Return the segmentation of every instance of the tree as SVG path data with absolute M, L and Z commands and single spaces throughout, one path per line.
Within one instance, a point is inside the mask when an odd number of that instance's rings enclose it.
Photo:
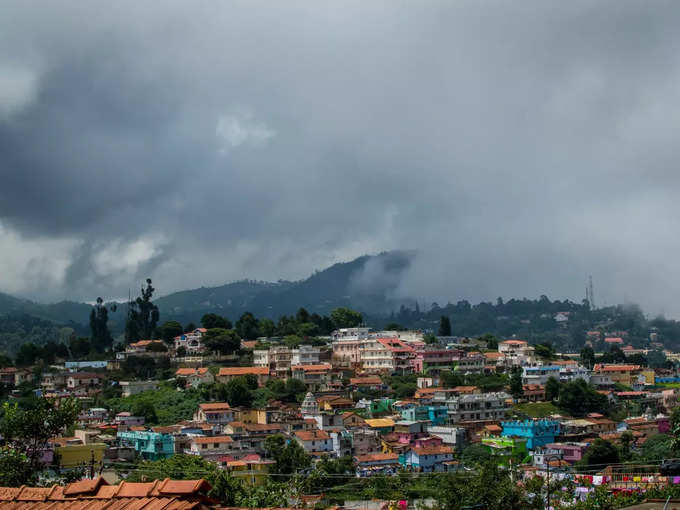
M 510 391 L 513 397 L 517 399 L 523 396 L 522 370 L 520 367 L 514 367 L 511 374 L 510 381 Z
M 196 323 L 190 322 L 184 326 L 184 332 L 192 332 L 197 329 Z
M 291 349 L 294 349 L 298 347 L 302 344 L 303 340 L 299 336 L 295 335 L 288 335 L 284 337 L 283 341 L 286 346 Z
M 170 344 L 174 343 L 174 338 L 181 335 L 184 331 L 182 325 L 177 321 L 165 321 L 161 326 L 159 326 L 157 334 L 162 338 L 165 343 Z
M 131 412 L 134 416 L 139 416 L 144 417 L 145 423 L 150 424 L 154 424 L 158 422 L 158 420 L 155 407 L 151 401 L 145 400 L 137 400 L 132 407 Z
M 549 360 L 555 358 L 555 352 L 554 348 L 551 343 L 539 343 L 534 346 L 535 354 L 540 357 Z
M 594 366 L 595 362 L 595 355 L 594 351 L 592 347 L 586 346 L 580 352 L 580 357 L 583 365 L 590 369 Z
M 438 336 L 451 336 L 451 325 L 449 317 L 445 316 L 441 316 L 440 319 L 439 329 L 438 332 Z
M 6 402 L 3 406 L 4 415 L 0 421 L 0 434 L 11 450 L 0 450 L 0 466 L 4 467 L 13 466 L 9 471 L 0 471 L 0 482 L 4 485 L 11 484 L 34 484 L 43 466 L 41 459 L 50 439 L 61 434 L 68 428 L 74 425 L 80 410 L 80 404 L 77 400 L 72 398 L 62 399 L 59 403 L 43 398 L 28 400 L 25 407 L 20 407 L 16 404 L 10 404 Z
M 267 318 L 259 320 L 259 330 L 262 336 L 269 338 L 274 336 L 276 330 L 276 326 L 272 320 Z
M 497 350 L 498 348 L 498 339 L 494 335 L 487 333 L 478 339 L 486 342 L 486 348 L 490 350 Z
M 390 322 L 384 326 L 384 330 L 389 331 L 401 331 L 405 330 L 405 328 L 399 324 L 395 322 Z
M 653 350 L 655 351 L 649 351 L 647 355 L 647 363 L 650 368 L 664 368 L 667 364 L 667 360 L 666 356 L 663 351 Z
M 16 365 L 21 367 L 26 366 L 33 365 L 39 356 L 41 351 L 39 347 L 32 343 L 28 342 L 21 345 L 17 354 L 16 359 Z
M 230 330 L 233 327 L 231 322 L 227 319 L 219 315 L 213 313 L 209 313 L 204 315 L 201 319 L 201 324 L 203 328 L 208 329 L 218 328 Z
M 427 334 L 425 335 L 424 336 L 424 342 L 429 345 L 433 345 L 438 344 L 438 341 L 436 336 L 432 334 Z
M 357 312 L 345 307 L 335 309 L 331 313 L 331 320 L 336 328 L 350 328 L 359 326 L 363 320 L 361 313 Z
M 284 437 L 280 433 L 266 438 L 264 444 L 264 449 L 267 455 L 276 462 L 273 472 L 282 475 L 295 473 L 302 469 L 308 468 L 311 464 L 311 459 L 305 452 L 298 442 L 294 440 L 287 443 Z
M 230 406 L 235 407 L 239 406 L 250 407 L 254 399 L 254 397 L 248 381 L 245 377 L 236 377 L 227 382 L 224 386 L 225 398 L 230 405 Z
M 240 337 L 247 340 L 251 340 L 255 339 L 260 336 L 260 334 L 258 326 L 258 322 L 252 313 L 248 312 L 244 312 L 241 316 L 236 323 L 235 328 L 237 332 Z
M 247 495 L 248 491 L 242 480 L 231 475 L 229 471 L 221 468 L 215 463 L 205 460 L 200 456 L 177 454 L 169 458 L 156 461 L 142 461 L 137 470 L 132 470 L 126 480 L 132 482 L 143 482 L 153 480 L 163 480 L 167 478 L 178 480 L 203 478 L 213 487 L 207 495 L 218 500 L 224 506 L 238 506 Z
M 620 457 L 618 448 L 609 441 L 597 438 L 587 450 L 582 460 L 583 465 L 597 467 L 602 469 L 608 465 L 615 464 L 620 462 Z
M 594 387 L 590 385 L 581 378 L 568 382 L 562 385 L 559 393 L 558 406 L 566 412 L 574 416 L 583 416 L 590 412 L 606 412 L 609 407 L 607 397 L 597 392 Z
M 150 339 L 156 327 L 159 317 L 159 311 L 157 306 L 152 303 L 151 299 L 155 290 L 152 284 L 152 280 L 148 278 L 146 281 L 146 287 L 142 286 L 141 291 L 141 295 L 134 300 L 128 303 L 128 318 L 126 324 L 125 334 L 127 343 L 135 342 L 141 339 Z
M 559 397 L 560 388 L 560 384 L 558 380 L 553 376 L 552 376 L 547 379 L 545 386 L 545 390 L 546 400 L 547 401 L 551 402 L 555 400 Z
M 235 330 L 231 329 L 214 328 L 207 330 L 205 335 L 204 344 L 211 351 L 216 351 L 222 354 L 231 354 L 240 348 L 241 340 L 238 334 Z
M 487 461 L 492 457 L 491 453 L 488 448 L 480 444 L 471 444 L 462 450 L 461 457 L 465 465 L 470 465 L 481 464 Z
M 108 310 L 101 297 L 98 297 L 90 313 L 90 322 L 91 336 L 90 338 L 92 346 L 97 352 L 103 352 L 111 347 L 114 342 L 108 327 Z M 115 304 L 111 310 L 115 311 Z
M 77 338 L 74 334 L 69 341 L 69 349 L 72 357 L 76 359 L 87 355 L 91 350 L 91 346 L 89 338 L 83 337 Z

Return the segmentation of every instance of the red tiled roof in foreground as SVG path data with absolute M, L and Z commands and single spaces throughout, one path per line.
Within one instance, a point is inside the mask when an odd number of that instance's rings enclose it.
M 147 483 L 133 483 L 124 481 L 115 486 L 108 485 L 102 477 L 94 480 L 82 480 L 68 485 L 39 488 L 22 486 L 18 488 L 0 487 L 0 509 L 75 510 L 85 509 L 92 510 L 111 508 L 118 510 L 141 510 L 145 509 L 162 510 L 188 510 L 209 508 L 213 502 L 206 495 L 211 487 L 205 480 L 159 480 Z

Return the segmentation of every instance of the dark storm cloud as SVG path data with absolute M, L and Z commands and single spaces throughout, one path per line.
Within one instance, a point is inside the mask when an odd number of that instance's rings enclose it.
M 580 300 L 587 275 L 593 273 L 601 300 L 639 299 L 649 310 L 680 314 L 672 305 L 680 277 L 672 256 L 680 248 L 674 226 L 678 213 L 677 133 L 680 102 L 680 8 L 674 2 L 345 2 L 340 5 L 314 2 L 251 2 L 161 4 L 52 2 L 41 5 L 5 1 L 0 7 L 0 237 L 9 274 L 0 288 L 31 296 L 91 299 L 97 295 L 122 296 L 148 273 L 161 293 L 240 278 L 296 278 L 339 260 L 387 249 L 420 249 L 415 265 L 400 283 L 389 282 L 396 294 L 441 301 L 548 294 Z

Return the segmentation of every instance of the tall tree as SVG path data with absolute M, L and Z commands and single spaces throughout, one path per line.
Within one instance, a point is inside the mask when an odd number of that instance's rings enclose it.
M 546 401 L 550 402 L 557 399 L 559 397 L 560 387 L 560 383 L 556 378 L 551 376 L 546 382 L 545 387 L 545 397 Z
M 336 309 L 331 312 L 331 318 L 336 328 L 347 328 L 356 327 L 361 324 L 363 319 L 361 313 L 352 310 L 348 308 L 341 307 Z
M 441 316 L 440 319 L 439 329 L 438 332 L 438 336 L 451 336 L 451 325 L 450 320 L 448 316 Z
M 165 342 L 169 344 L 173 343 L 175 337 L 181 335 L 183 332 L 183 328 L 181 324 L 177 321 L 167 321 L 157 328 L 157 335 L 161 337 Z
M 257 320 L 251 312 L 244 312 L 236 323 L 235 328 L 240 337 L 247 340 L 253 340 L 260 336 L 259 325 Z
M 153 296 L 154 289 L 151 279 L 146 279 L 146 287 L 142 286 L 141 291 L 141 295 L 134 300 L 128 303 L 129 311 L 126 326 L 126 339 L 127 343 L 135 342 L 141 339 L 150 339 L 155 329 L 159 319 L 159 312 L 158 308 L 151 300 Z
M 510 392 L 514 398 L 520 398 L 523 394 L 522 373 L 522 369 L 519 367 L 514 367 L 511 374 L 510 381 Z
M 209 313 L 202 316 L 201 320 L 201 324 L 203 328 L 210 329 L 219 328 L 228 330 L 233 328 L 231 321 L 217 314 Z
M 103 352 L 107 349 L 111 348 L 113 341 L 111 334 L 108 327 L 108 310 L 101 297 L 98 297 L 95 304 L 92 309 L 90 315 L 91 343 L 92 347 L 98 352 Z M 115 312 L 115 304 L 111 310 Z
M 40 471 L 44 468 L 41 459 L 50 439 L 61 434 L 75 423 L 80 409 L 80 404 L 77 400 L 69 398 L 61 400 L 58 404 L 54 401 L 41 398 L 29 401 L 26 407 L 20 407 L 16 404 L 5 403 L 3 407 L 4 415 L 0 421 L 0 434 L 11 450 L 0 450 L 0 467 L 7 467 L 10 463 L 14 466 L 10 472 L 0 472 L 0 484 L 34 484 L 37 480 Z

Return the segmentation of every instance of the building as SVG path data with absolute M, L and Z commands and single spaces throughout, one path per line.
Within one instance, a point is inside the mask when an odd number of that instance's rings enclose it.
M 63 437 L 50 440 L 53 447 L 54 455 L 54 463 L 61 468 L 67 468 L 84 467 L 89 465 L 93 462 L 99 466 L 102 462 L 107 445 L 103 443 L 96 443 L 84 444 L 82 439 L 74 437 Z
M 481 440 L 483 446 L 487 447 L 492 454 L 501 458 L 500 464 L 507 465 L 512 458 L 520 462 L 528 458 L 527 445 L 527 439 L 518 437 L 486 437 Z
M 71 390 L 82 388 L 94 388 L 99 386 L 101 381 L 100 377 L 97 373 L 85 372 L 75 372 L 69 374 L 66 378 L 66 387 Z
M 183 348 L 187 356 L 201 354 L 205 351 L 205 347 L 203 343 L 203 337 L 207 330 L 204 328 L 197 328 L 190 332 L 187 332 L 174 338 L 174 343 L 175 353 L 178 349 Z
M 144 392 L 158 389 L 158 381 L 120 381 L 119 384 L 122 389 L 122 396 L 127 397 Z
M 273 376 L 284 380 L 290 376 L 292 353 L 290 349 L 286 346 L 273 346 L 266 350 L 253 350 L 253 366 L 262 368 L 265 367 L 269 369 L 269 373 Z
M 300 345 L 298 348 L 291 351 L 291 356 L 290 365 L 310 365 L 319 364 L 321 349 L 310 345 Z
M 443 444 L 450 447 L 457 452 L 461 452 L 465 445 L 465 429 L 461 427 L 445 426 L 426 426 L 427 433 L 434 437 L 437 437 L 441 439 Z
M 362 341 L 360 346 L 361 354 L 360 361 L 363 370 L 372 372 L 403 373 L 411 373 L 413 370 L 413 360 L 415 357 L 415 350 L 404 342 L 396 338 L 370 338 Z
M 158 339 L 153 340 L 140 340 L 136 342 L 128 344 L 125 349 L 125 354 L 128 355 L 138 356 L 155 355 L 167 355 L 168 348 L 163 341 Z
M 317 364 L 315 365 L 295 365 L 291 366 L 291 373 L 293 378 L 301 381 L 308 385 L 311 391 L 318 391 L 326 388 L 329 384 L 331 379 L 330 378 L 332 368 L 330 364 Z
M 453 449 L 448 446 L 440 445 L 439 446 L 423 447 L 416 447 L 410 448 L 404 456 L 403 465 L 417 472 L 442 472 L 448 470 L 446 463 L 453 461 Z
M 528 342 L 523 340 L 510 339 L 499 343 L 498 352 L 504 356 L 498 361 L 508 367 L 532 365 L 537 364 L 534 355 L 534 348 L 528 345 Z
M 621 384 L 627 386 L 632 386 L 637 380 L 637 376 L 641 371 L 641 365 L 625 364 L 596 364 L 593 369 L 593 376 L 604 374 L 609 376 L 613 384 Z
M 417 350 L 413 359 L 413 370 L 418 373 L 427 371 L 429 373 L 436 373 L 441 370 L 449 370 L 453 367 L 453 362 L 463 356 L 464 352 L 459 350 L 434 348 L 426 346 L 421 349 Z
M 546 444 L 554 442 L 556 437 L 560 435 L 560 422 L 552 420 L 526 420 L 522 421 L 510 421 L 502 422 L 503 431 L 502 434 L 505 437 L 519 437 L 527 439 L 527 448 L 533 450 Z
M 509 407 L 507 401 L 512 399 L 509 394 L 502 392 L 489 392 L 491 393 L 461 395 L 457 397 L 450 398 L 444 401 L 448 408 L 449 420 L 451 424 L 455 424 L 472 421 L 499 421 L 505 418 Z
M 143 426 L 145 422 L 145 418 L 141 416 L 134 416 L 129 412 L 118 412 L 115 417 L 115 422 L 118 427 Z
M 295 432 L 294 437 L 297 442 L 303 447 L 306 452 L 310 454 L 329 453 L 333 451 L 333 443 L 330 436 L 325 430 L 318 430 L 300 431 Z
M 534 384 L 536 385 L 545 386 L 549 378 L 554 377 L 558 382 L 560 379 L 560 372 L 563 367 L 556 365 L 541 365 L 539 366 L 527 366 L 523 367 L 522 381 L 524 385 Z
M 448 407 L 445 405 L 418 405 L 410 402 L 402 404 L 400 403 L 395 403 L 394 408 L 400 413 L 403 420 L 410 421 L 428 421 L 433 425 L 442 425 L 446 423 L 448 419 Z
M 536 450 L 533 455 L 535 465 L 540 466 L 546 466 L 545 457 L 548 456 L 557 456 L 562 460 L 568 462 L 569 464 L 573 464 L 581 460 L 585 452 L 589 445 L 588 443 L 548 443 Z
M 138 455 L 146 460 L 159 460 L 173 456 L 175 452 L 175 440 L 173 435 L 148 431 L 120 431 L 116 434 L 120 446 L 134 448 Z
M 234 418 L 233 412 L 228 403 L 224 402 L 225 403 L 205 403 L 199 404 L 199 408 L 194 414 L 194 421 L 207 423 L 211 425 L 225 425 L 235 420 Z
M 196 388 L 201 384 L 209 384 L 214 382 L 214 376 L 206 366 L 201 368 L 179 368 L 175 374 L 176 378 L 185 380 L 188 387 Z
M 370 454 L 356 455 L 354 458 L 356 469 L 356 475 L 359 477 L 365 477 L 377 474 L 384 475 L 391 475 L 397 473 L 400 467 L 399 459 L 399 455 L 394 453 L 368 453 Z
M 198 455 L 209 460 L 215 460 L 234 451 L 234 439 L 229 436 L 210 436 L 208 437 L 195 437 L 191 439 L 189 450 L 184 452 L 193 455 Z
M 263 386 L 269 378 L 270 376 L 269 368 L 265 367 L 221 367 L 217 376 L 217 380 L 222 383 L 227 383 L 233 379 L 250 375 L 256 376 L 259 386 Z

